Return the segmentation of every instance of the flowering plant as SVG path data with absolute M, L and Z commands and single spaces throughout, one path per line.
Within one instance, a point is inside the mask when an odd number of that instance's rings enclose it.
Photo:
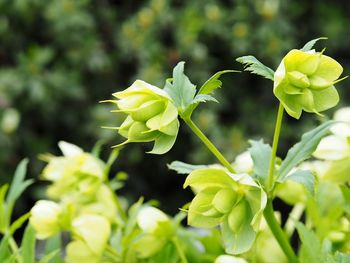
M 216 101 L 212 93 L 223 84 L 220 80 L 222 74 L 238 71 L 226 70 L 216 73 L 198 89 L 184 73 L 184 63 L 180 62 L 174 69 L 172 78 L 166 80 L 164 90 L 137 79 L 127 90 L 113 94 L 118 100 L 108 100 L 118 106 L 116 112 L 128 115 L 123 123 L 116 129 L 126 140 L 114 148 L 107 162 L 102 161 L 95 150 L 89 153 L 74 145 L 66 142 L 59 143 L 63 156 L 42 155 L 48 163 L 40 177 L 50 183 L 47 189 L 48 200 L 39 200 L 30 211 L 11 224 L 12 210 L 15 202 L 32 181 L 25 180 L 26 160 L 19 165 L 10 188 L 6 184 L 0 188 L 0 230 L 3 235 L 0 245 L 0 262 L 109 263 L 187 263 L 208 262 L 223 263 L 246 262 L 279 263 L 284 262 L 333 263 L 350 262 L 350 190 L 348 185 L 350 164 L 350 129 L 349 108 L 340 109 L 335 113 L 334 120 L 324 121 L 316 128 L 302 135 L 301 140 L 289 149 L 284 159 L 277 156 L 277 150 L 284 112 L 299 120 L 303 111 L 317 114 L 336 105 L 339 99 L 334 85 L 345 78 L 338 79 L 343 70 L 340 64 L 326 55 L 310 50 L 319 39 L 308 42 L 301 50 L 292 50 L 283 59 L 275 73 L 251 55 L 236 59 L 246 65 L 245 69 L 273 81 L 273 91 L 279 102 L 272 146 L 260 140 L 250 140 L 250 149 L 239 155 L 231 164 L 192 120 L 192 115 L 201 102 Z M 169 164 L 169 168 L 187 176 L 183 187 L 191 187 L 194 193 L 193 200 L 172 217 L 155 207 L 154 203 L 141 199 L 130 206 L 116 191 L 123 185 L 121 176 L 109 180 L 109 170 L 124 144 L 131 142 L 154 142 L 152 154 L 163 154 L 170 150 L 175 142 L 179 127 L 179 118 L 185 123 L 217 159 L 220 164 L 196 165 L 175 161 Z M 20 248 L 12 235 L 29 217 L 29 221 Z M 291 214 L 285 215 L 274 209 L 274 200 L 278 197 L 291 207 Z M 44 256 L 36 255 L 35 239 L 45 240 Z M 291 242 L 293 236 L 298 238 L 298 247 Z M 189 227 L 184 227 L 181 223 L 186 216 Z

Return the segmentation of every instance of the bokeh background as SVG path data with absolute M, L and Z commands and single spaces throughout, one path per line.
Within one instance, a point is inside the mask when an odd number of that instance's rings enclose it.
M 163 88 L 166 77 L 171 76 L 172 68 L 181 60 L 186 61 L 186 73 L 195 85 L 199 86 L 216 71 L 227 69 L 243 69 L 234 59 L 243 55 L 254 55 L 274 70 L 288 50 L 301 47 L 309 40 L 326 35 L 330 40 L 318 42 L 317 49 L 327 46 L 326 54 L 336 58 L 344 67 L 346 76 L 350 74 L 350 2 L 345 0 L 340 1 L 296 0 L 292 1 L 270 0 L 191 0 L 187 1 L 171 0 L 126 1 L 90 0 L 0 0 L 0 184 L 9 181 L 17 164 L 24 157 L 30 157 L 29 177 L 38 178 L 44 163 L 37 158 L 40 153 L 50 152 L 58 155 L 57 141 L 64 140 L 74 143 L 89 151 L 99 139 L 105 142 L 102 155 L 106 159 L 111 146 L 123 140 L 116 132 L 100 128 L 103 126 L 117 126 L 125 116 L 110 113 L 111 106 L 98 101 L 111 98 L 111 93 L 127 88 L 136 79 L 141 79 Z M 193 118 L 203 130 L 225 154 L 230 161 L 249 146 L 246 140 L 262 138 L 269 143 L 272 139 L 277 101 L 273 95 L 271 81 L 245 73 L 223 75 L 223 88 L 214 94 L 221 104 L 211 103 L 201 105 Z M 159 200 L 161 208 L 170 213 L 174 213 L 192 196 L 189 190 L 182 190 L 183 177 L 168 170 L 166 164 L 176 159 L 195 164 L 212 163 L 216 161 L 191 133 L 188 128 L 182 125 L 175 147 L 163 157 L 144 154 L 152 145 L 130 145 L 125 148 L 114 165 L 113 172 L 124 171 L 130 175 L 121 194 L 133 201 L 143 194 L 147 200 L 154 199 Z M 282 157 L 290 145 L 296 141 L 302 133 L 318 124 L 315 115 L 304 114 L 299 122 L 286 117 L 279 152 Z M 32 203 L 43 194 L 44 184 L 39 182 L 30 188 L 19 209 L 23 212 L 29 210 Z M 350 105 L 350 81 L 346 80 L 338 85 L 341 98 L 340 106 Z M 325 115 L 332 116 L 332 110 Z

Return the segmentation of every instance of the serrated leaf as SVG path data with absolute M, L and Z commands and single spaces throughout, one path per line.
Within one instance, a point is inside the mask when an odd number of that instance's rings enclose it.
M 292 180 L 293 181 L 301 184 L 305 186 L 305 187 L 312 195 L 314 194 L 315 178 L 312 172 L 308 170 L 297 170 L 297 171 L 287 176 L 281 181 L 280 180 L 278 181 L 282 183 L 288 180 Z
M 29 225 L 27 225 L 27 226 L 24 233 L 21 245 L 22 247 L 22 251 L 23 263 L 34 263 L 35 261 L 35 232 L 33 228 Z
M 314 232 L 313 232 L 305 227 L 305 225 L 299 222 L 295 222 L 296 226 L 299 236 L 301 240 L 302 244 L 300 251 L 300 263 L 316 263 L 325 262 L 325 260 L 324 256 L 322 252 L 322 246 L 320 241 Z
M 185 62 L 179 62 L 176 66 L 173 71 L 173 75 L 172 82 L 169 80 L 166 81 L 166 84 L 164 89 L 172 99 L 176 107 L 181 111 L 185 111 L 187 107 L 191 104 L 196 92 L 196 86 L 191 83 L 189 79 L 184 73 L 184 66 Z
M 253 56 L 243 56 L 236 59 L 237 62 L 244 64 L 245 69 L 243 70 L 253 72 L 251 73 L 256 74 L 273 81 L 274 79 L 274 71 L 270 68 L 266 66 Z
M 250 140 L 249 142 L 251 146 L 248 150 L 253 160 L 253 165 L 254 163 L 253 169 L 254 173 L 258 176 L 259 180 L 262 185 L 265 185 L 268 175 L 269 164 L 271 156 L 271 147 L 269 144 L 265 144 L 262 139 L 258 141 Z
M 179 161 L 173 161 L 172 163 L 167 165 L 170 170 L 174 170 L 175 171 L 179 174 L 188 174 L 195 170 L 199 169 L 208 168 L 208 166 L 206 165 L 194 165 L 186 163 Z
M 232 70 L 224 70 L 216 73 L 205 82 L 199 90 L 198 94 L 208 94 L 212 93 L 215 89 L 220 88 L 221 88 L 222 84 L 222 83 L 219 79 L 221 76 L 222 75 L 226 73 L 238 72 L 240 71 Z
M 329 121 L 322 124 L 316 128 L 302 135 L 301 140 L 297 143 L 291 148 L 289 150 L 286 157 L 283 161 L 278 171 L 277 176 L 277 180 L 283 181 L 284 179 L 293 168 L 303 161 L 309 158 L 314 151 L 317 147 L 320 141 L 328 132 L 331 126 L 336 121 Z
M 305 52 L 311 50 L 316 43 L 316 42 L 320 40 L 325 40 L 329 38 L 326 37 L 319 37 L 321 38 L 314 39 L 306 43 L 300 50 Z
M 199 94 L 197 95 L 196 95 L 194 99 L 193 99 L 191 104 L 196 104 L 202 102 L 212 101 L 218 103 L 218 102 L 215 98 L 210 95 L 206 94 Z

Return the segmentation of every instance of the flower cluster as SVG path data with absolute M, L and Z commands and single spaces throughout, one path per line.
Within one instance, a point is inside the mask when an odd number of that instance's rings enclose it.
M 286 110 L 289 115 L 297 119 L 300 118 L 302 111 L 317 113 L 318 114 L 323 111 L 333 107 L 339 102 L 339 96 L 334 86 L 339 81 L 338 78 L 342 74 L 343 70 L 342 66 L 335 60 L 323 54 L 323 52 L 319 53 L 312 50 L 307 52 L 299 50 L 293 49 L 285 56 L 276 71 L 274 77 L 274 93 Z
M 49 198 L 55 201 L 42 200 L 38 201 L 31 210 L 30 223 L 35 230 L 37 239 L 47 239 L 63 231 L 68 231 L 72 233 L 72 240 L 67 246 L 66 263 L 74 263 L 84 262 L 99 263 L 108 241 L 110 234 L 111 224 L 115 223 L 117 219 L 117 207 L 113 200 L 114 194 L 111 190 L 105 183 L 106 178 L 105 171 L 106 165 L 102 161 L 72 144 L 65 142 L 60 142 L 59 146 L 64 156 L 55 157 L 50 155 L 45 157 L 49 162 L 43 171 L 42 178 L 51 182 L 47 192 Z
M 184 187 L 190 186 L 196 194 L 190 205 L 188 212 L 188 224 L 195 227 L 214 227 L 220 224 L 227 253 L 239 254 L 248 251 L 251 247 L 255 239 L 257 231 L 259 227 L 261 216 L 267 201 L 267 196 L 260 186 L 247 174 L 234 174 L 219 168 L 206 168 L 195 170 L 190 173 L 185 182 Z
M 118 129 L 120 135 L 121 135 L 127 139 L 123 144 L 131 142 L 149 142 L 154 141 L 154 145 L 153 150 L 149 153 L 162 154 L 170 150 L 176 139 L 179 127 L 178 112 L 171 99 L 165 91 L 140 80 L 136 80 L 130 87 L 123 91 L 112 94 L 119 100 L 112 100 L 108 101 L 117 104 L 118 108 L 117 112 L 122 112 L 128 115 L 127 117 Z

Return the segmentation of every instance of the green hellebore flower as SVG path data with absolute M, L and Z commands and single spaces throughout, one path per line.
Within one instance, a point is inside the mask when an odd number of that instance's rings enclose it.
M 189 207 L 188 214 L 188 224 L 195 227 L 206 228 L 214 227 L 220 224 L 227 253 L 236 254 L 242 253 L 248 251 L 251 247 L 255 239 L 259 226 L 262 213 L 266 205 L 267 199 L 266 194 L 260 186 L 247 174 L 234 174 L 220 168 L 206 168 L 195 170 L 190 173 L 185 182 L 184 187 L 190 186 L 196 194 Z
M 46 239 L 56 234 L 60 231 L 60 217 L 62 213 L 62 209 L 60 205 L 52 201 L 44 200 L 40 200 L 32 207 L 31 211 L 31 215 L 29 221 L 36 233 L 36 237 L 39 239 Z
M 154 147 L 150 153 L 157 154 L 163 154 L 170 150 L 176 139 L 179 127 L 178 112 L 171 99 L 165 91 L 140 80 L 136 80 L 130 87 L 123 91 L 112 94 L 119 100 L 111 100 L 110 102 L 117 104 L 118 108 L 117 112 L 122 112 L 128 115 L 127 117 L 118 129 L 119 133 L 128 140 L 119 145 L 131 142 L 149 142 L 154 141 Z
M 48 164 L 44 169 L 42 173 L 42 178 L 54 182 L 48 189 L 48 197 L 59 200 L 77 198 L 81 198 L 94 197 L 96 192 L 104 179 L 105 173 L 104 174 L 105 165 L 102 161 L 90 154 L 85 152 L 77 146 L 66 142 L 59 142 L 59 146 L 64 155 L 58 157 L 48 156 Z
M 293 49 L 285 56 L 276 71 L 274 77 L 274 94 L 280 101 L 290 116 L 299 119 L 303 110 L 307 112 L 313 112 L 317 114 L 323 111 L 333 107 L 338 103 L 339 99 L 338 92 L 333 85 L 344 79 L 338 79 L 343 71 L 342 66 L 335 60 L 323 54 L 323 52 L 318 53 L 313 50 L 305 52 L 300 50 Z

